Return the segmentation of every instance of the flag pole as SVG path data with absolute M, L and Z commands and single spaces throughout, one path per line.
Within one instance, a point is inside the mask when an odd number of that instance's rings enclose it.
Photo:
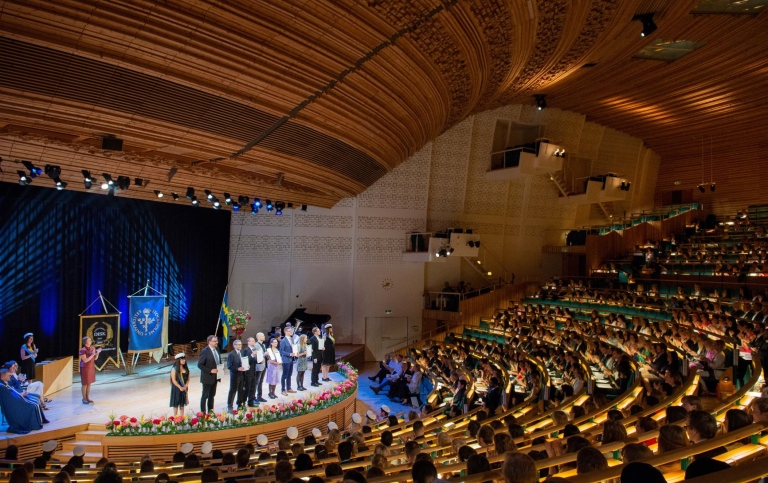
M 217 323 L 216 328 L 214 332 L 214 335 L 218 336 L 218 333 L 219 327 L 221 323 L 221 318 L 219 317 L 217 317 Z M 223 305 L 224 299 L 224 298 L 227 294 L 228 288 L 228 284 L 225 288 L 225 293 L 223 297 L 222 298 L 222 304 L 220 304 L 220 312 L 221 310 L 221 305 Z

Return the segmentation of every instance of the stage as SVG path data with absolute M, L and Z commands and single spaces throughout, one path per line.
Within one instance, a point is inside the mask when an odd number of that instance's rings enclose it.
M 96 404 L 82 405 L 81 389 L 79 374 L 73 376 L 73 385 L 49 396 L 53 400 L 45 414 L 49 421 L 42 429 L 22 436 L 5 432 L 0 433 L 0 449 L 12 444 L 23 446 L 35 456 L 40 454 L 39 444 L 49 439 L 74 440 L 76 432 L 105 433 L 104 426 L 109 419 L 109 414 L 151 418 L 174 414 L 169 406 L 170 394 L 169 375 L 173 360 L 158 363 L 145 364 L 137 366 L 133 375 L 126 376 L 124 369 L 111 369 L 98 373 L 90 395 Z M 282 427 L 295 426 L 308 426 L 307 433 L 312 427 L 324 425 L 332 419 L 342 428 L 354 411 L 363 412 L 368 409 L 365 404 L 357 405 L 355 396 L 337 405 L 342 407 L 323 415 L 302 416 L 266 425 L 264 429 L 254 425 L 247 430 L 254 436 L 263 432 L 269 436 L 280 434 L 272 426 L 278 424 Z M 304 384 L 309 390 L 281 396 L 278 387 L 276 393 L 277 399 L 267 398 L 268 386 L 264 384 L 262 393 L 269 405 L 306 397 L 310 392 L 319 393 L 334 386 L 345 379 L 340 373 L 332 372 L 328 375 L 333 381 L 316 388 L 310 386 L 310 371 L 306 371 Z M 196 358 L 189 358 L 189 364 L 191 375 L 190 404 L 187 408 L 187 414 L 199 411 L 201 390 Z M 229 371 L 225 370 L 218 386 L 215 401 L 215 412 L 226 410 L 229 385 Z M 357 346 L 346 346 L 338 358 L 347 360 L 362 350 Z M 202 438 L 200 442 L 213 438 L 216 432 L 196 433 L 194 439 Z M 63 443 L 61 457 L 70 456 L 73 443 Z M 101 448 L 92 448 L 96 451 L 88 451 L 88 456 L 94 458 L 101 455 Z M 134 437 L 115 437 L 127 442 Z M 291 386 L 296 389 L 295 370 Z M 97 434 L 91 434 L 93 440 L 99 439 Z M 8 425 L 3 425 L 0 429 L 4 431 Z M 25 456 L 23 450 L 19 456 Z

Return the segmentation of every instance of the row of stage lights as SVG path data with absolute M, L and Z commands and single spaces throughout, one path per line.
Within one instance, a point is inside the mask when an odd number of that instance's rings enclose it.
M 242 207 L 250 207 L 252 214 L 257 214 L 262 208 L 269 212 L 274 211 L 276 216 L 281 216 L 285 208 L 293 208 L 293 203 L 286 203 L 282 201 L 273 202 L 267 198 L 264 203 L 258 198 L 254 198 L 252 204 L 249 197 L 241 195 L 235 201 L 229 193 L 224 193 L 224 205 L 232 207 L 233 212 L 239 212 Z M 61 171 L 60 165 L 46 165 L 43 169 L 28 161 L 20 161 L 28 171 L 18 170 L 19 184 L 23 186 L 31 184 L 33 180 L 44 173 L 54 181 L 57 190 L 64 190 L 68 184 L 60 179 Z M 118 190 L 127 190 L 131 185 L 131 179 L 126 176 L 118 176 L 115 180 L 109 173 L 102 173 L 104 181 L 101 185 L 101 189 L 108 191 L 108 195 L 113 196 Z M 222 205 L 221 201 L 210 190 L 205 189 L 206 199 L 214 209 L 220 209 Z M 84 187 L 88 191 L 96 181 L 95 177 L 87 170 L 82 170 Z M 197 207 L 200 203 L 193 187 L 188 187 L 185 197 L 190 200 L 191 205 Z M 145 187 L 150 181 L 139 178 L 134 178 L 134 185 Z M 156 198 L 164 198 L 164 193 L 159 190 L 153 190 Z M 171 192 L 171 196 L 175 202 L 180 199 L 179 193 Z M 307 205 L 301 205 L 301 211 L 307 211 Z

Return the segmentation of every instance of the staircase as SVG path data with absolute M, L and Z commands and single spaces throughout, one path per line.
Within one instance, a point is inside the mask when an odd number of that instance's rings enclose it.
M 76 432 L 74 441 L 62 442 L 62 449 L 54 454 L 54 458 L 66 462 L 73 456 L 73 451 L 76 446 L 82 446 L 86 449 L 83 458 L 85 463 L 95 463 L 103 457 L 102 439 L 107 435 L 107 431 L 103 425 L 95 424 L 89 424 L 88 429 L 84 431 Z
M 564 178 L 564 171 L 558 171 L 553 173 L 549 173 L 550 179 L 557 186 L 559 193 L 559 197 L 567 197 L 571 195 L 570 188 L 569 190 L 568 184 Z
M 472 257 L 466 256 L 462 258 L 470 264 L 483 278 L 487 282 L 491 285 L 499 283 L 501 278 L 505 283 L 510 283 L 515 275 L 505 268 L 499 260 L 482 244 L 477 257 Z

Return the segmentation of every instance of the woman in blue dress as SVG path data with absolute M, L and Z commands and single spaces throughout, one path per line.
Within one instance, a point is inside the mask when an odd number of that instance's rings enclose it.
M 269 392 L 268 396 L 272 399 L 276 399 L 277 397 L 275 393 L 276 386 L 280 381 L 280 367 L 282 364 L 282 360 L 278 346 L 278 342 L 277 338 L 272 338 L 269 343 L 270 347 L 266 350 L 267 370 L 265 378 L 269 387 Z
M 185 353 L 181 352 L 175 355 L 175 362 L 170 373 L 171 387 L 170 405 L 173 409 L 175 416 L 179 415 L 184 416 L 185 408 L 189 403 L 188 395 L 189 381 L 189 370 L 186 363 Z
M 42 411 L 39 406 L 35 403 L 26 399 L 10 386 L 9 382 L 11 378 L 11 374 L 6 367 L 0 368 L 0 405 L 8 423 L 7 433 L 26 434 L 33 430 L 37 430 L 42 429 L 43 422 L 48 422 L 44 418 Z

